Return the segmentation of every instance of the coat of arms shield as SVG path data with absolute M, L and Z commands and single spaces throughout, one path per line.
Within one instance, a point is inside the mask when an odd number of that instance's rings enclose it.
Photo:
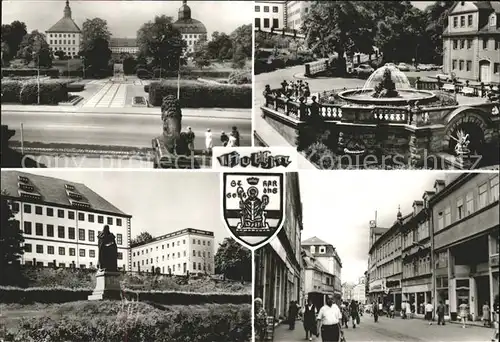
M 224 220 L 233 237 L 248 248 L 256 248 L 260 247 L 266 243 L 276 235 L 282 227 L 284 219 L 284 174 L 276 173 L 223 173 L 222 196 L 222 211 Z

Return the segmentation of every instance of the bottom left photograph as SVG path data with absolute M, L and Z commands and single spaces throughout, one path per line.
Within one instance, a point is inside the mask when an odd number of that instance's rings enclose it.
M 16 170 L 2 170 L 1 174 L 0 281 L 0 341 L 117 341 L 252 341 L 252 256 L 250 251 L 231 238 L 221 215 L 221 174 L 212 172 L 97 171 L 63 170 L 32 170 L 28 173 Z

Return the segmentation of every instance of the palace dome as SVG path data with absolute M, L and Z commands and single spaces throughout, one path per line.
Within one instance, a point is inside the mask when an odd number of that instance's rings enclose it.
M 207 30 L 205 26 L 202 22 L 191 17 L 191 9 L 187 4 L 187 0 L 184 0 L 182 5 L 179 10 L 178 15 L 178 20 L 172 24 L 177 29 L 183 34 L 206 34 Z

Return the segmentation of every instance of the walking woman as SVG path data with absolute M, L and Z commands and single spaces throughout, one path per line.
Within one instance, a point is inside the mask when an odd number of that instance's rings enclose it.
M 483 314 L 482 312 L 482 317 L 483 325 L 489 327 L 491 327 L 491 320 L 489 303 L 487 302 L 486 301 L 482 308 Z
M 459 305 L 459 312 L 461 319 L 462 324 L 462 328 L 466 328 L 467 319 L 468 313 L 468 306 L 465 302 L 461 302 L 463 303 Z
M 261 342 L 265 340 L 266 329 L 267 321 L 267 313 L 263 307 L 263 303 L 261 298 L 255 298 L 254 303 L 254 322 L 255 336 L 256 342 Z
M 307 340 L 312 341 L 312 337 L 313 335 L 317 335 L 317 325 L 316 320 L 317 310 L 313 303 L 312 302 L 311 298 L 308 298 L 307 304 L 304 310 L 303 322 Z

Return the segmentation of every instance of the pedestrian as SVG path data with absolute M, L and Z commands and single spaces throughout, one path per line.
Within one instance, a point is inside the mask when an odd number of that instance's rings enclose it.
M 317 335 L 317 327 L 316 320 L 317 310 L 315 306 L 312 302 L 312 298 L 308 298 L 307 304 L 306 305 L 304 309 L 303 320 L 304 328 L 306 335 L 306 340 L 312 341 L 312 337 L 313 335 Z
M 412 316 L 412 305 L 411 303 L 407 301 L 405 307 L 405 315 L 407 319 L 410 319 Z
M 403 301 L 401 304 L 401 317 L 402 319 L 406 319 L 406 301 Z
M 326 303 L 320 310 L 317 317 L 318 325 L 318 336 L 321 331 L 321 337 L 323 342 L 338 342 L 340 338 L 341 332 L 341 323 L 342 315 L 340 309 L 337 304 L 334 303 L 331 295 L 327 295 Z
M 350 314 L 352 321 L 353 327 L 355 330 L 356 326 L 356 323 L 359 324 L 359 315 L 357 303 L 353 300 L 352 299 L 350 306 Z
M 267 323 L 267 313 L 263 307 L 263 303 L 261 298 L 255 298 L 254 303 L 254 326 L 256 342 L 264 342 L 265 338 Z
M 223 130 L 221 133 L 220 140 L 223 146 L 226 147 L 228 143 L 229 139 L 229 138 L 225 132 Z
M 234 146 L 239 147 L 240 145 L 240 135 L 238 130 L 236 126 L 233 126 L 232 128 L 232 132 L 231 132 L 234 136 L 236 140 L 236 145 Z
M 377 302 L 374 302 L 373 305 L 373 312 L 374 322 L 376 323 L 378 322 L 379 310 L 379 306 Z
M 205 148 L 207 153 L 210 154 L 211 154 L 213 146 L 213 138 L 212 133 L 210 128 L 209 127 L 205 133 Z
M 440 301 L 438 306 L 437 309 L 438 321 L 438 325 L 445 325 L 444 314 L 445 316 L 445 307 L 442 301 Z
M 432 325 L 433 314 L 433 310 L 434 310 L 433 306 L 430 301 L 425 305 L 425 318 L 428 322 L 429 325 Z
M 490 310 L 489 303 L 486 301 L 482 309 L 483 313 L 482 314 L 483 325 L 489 327 L 491 327 L 490 312 Z
M 297 314 L 297 306 L 295 302 L 291 300 L 288 312 L 289 328 L 289 330 L 293 330 L 295 329 L 295 325 Z
M 499 338 L 499 326 L 500 308 L 499 297 L 498 293 L 495 297 L 493 307 L 494 312 L 493 313 L 493 318 L 494 330 L 493 335 L 492 342 L 498 342 Z
M 236 138 L 233 133 L 232 131 L 229 135 L 229 139 L 227 145 L 227 147 L 234 147 L 238 146 L 236 144 Z
M 462 301 L 462 302 L 459 306 L 459 312 L 461 319 L 462 324 L 462 328 L 466 328 L 467 317 L 468 315 L 468 305 L 464 302 L 466 301 Z
M 191 127 L 188 127 L 188 131 L 186 135 L 188 146 L 189 149 L 191 154 L 194 154 L 194 147 L 195 133 L 193 132 Z
M 393 318 L 394 320 L 395 314 L 395 308 L 394 303 L 391 302 L 390 306 L 389 307 L 389 312 L 390 318 Z

